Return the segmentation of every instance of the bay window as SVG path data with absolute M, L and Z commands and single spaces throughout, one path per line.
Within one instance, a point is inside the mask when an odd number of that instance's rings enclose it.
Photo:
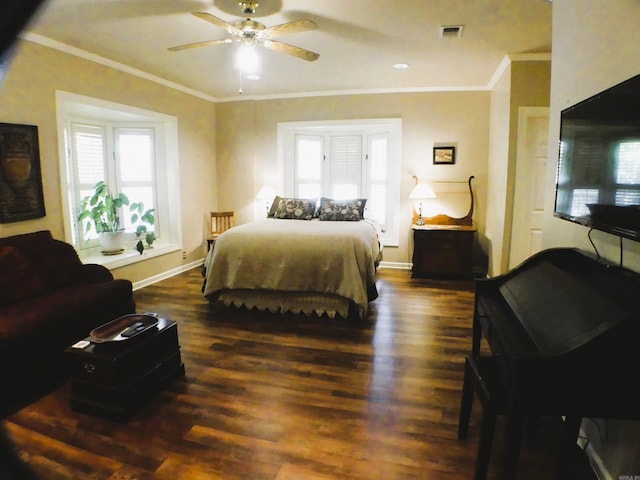
M 384 245 L 398 245 L 398 227 L 400 144 L 401 123 L 400 119 L 368 120 L 325 122 L 303 122 L 279 124 L 280 157 L 283 168 L 284 195 L 302 198 L 318 198 L 322 196 L 336 199 L 367 198 L 365 217 L 375 220 L 382 228 L 382 241 Z

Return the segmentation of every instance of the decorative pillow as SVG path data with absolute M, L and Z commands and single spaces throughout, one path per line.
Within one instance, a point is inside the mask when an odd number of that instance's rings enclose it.
M 319 219 L 325 221 L 358 221 L 364 219 L 364 210 L 367 199 L 336 200 L 322 197 L 319 212 Z
M 279 203 L 274 214 L 274 218 L 283 219 L 311 220 L 314 215 L 316 204 L 316 199 L 280 198 Z
M 10 246 L 0 247 L 0 305 L 6 305 L 14 303 L 30 298 L 39 294 L 44 291 L 44 285 L 29 261 L 17 248 Z
M 280 202 L 281 198 L 280 196 L 276 196 L 274 199 L 267 215 L 267 218 L 273 218 L 275 217 L 275 213 L 277 209 Z

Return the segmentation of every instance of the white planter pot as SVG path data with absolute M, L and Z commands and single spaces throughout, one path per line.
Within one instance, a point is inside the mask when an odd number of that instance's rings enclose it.
M 122 243 L 122 239 L 123 231 L 118 231 L 116 232 L 103 232 L 100 236 L 100 243 L 102 250 L 102 254 L 118 254 L 123 252 Z

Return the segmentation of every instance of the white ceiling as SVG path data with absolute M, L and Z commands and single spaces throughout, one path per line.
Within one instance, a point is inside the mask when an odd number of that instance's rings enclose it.
M 259 47 L 261 80 L 242 80 L 243 97 L 286 96 L 336 92 L 415 91 L 486 88 L 506 55 L 544 53 L 551 52 L 551 2 L 543 0 L 261 0 L 253 19 L 270 26 L 305 18 L 314 20 L 319 30 L 295 33 L 277 39 L 319 53 L 320 59 L 310 62 Z M 225 31 L 192 15 L 196 11 L 208 12 L 230 23 L 244 17 L 236 0 L 48 0 L 28 28 L 27 38 L 46 43 L 52 41 L 72 47 L 174 83 L 213 99 L 227 99 L 239 96 L 240 76 L 233 64 L 237 43 L 215 45 L 173 52 L 166 50 L 171 46 L 229 37 Z M 441 25 L 464 25 L 463 37 L 440 39 L 439 33 Z M 407 62 L 411 68 L 400 71 L 392 68 L 394 63 Z

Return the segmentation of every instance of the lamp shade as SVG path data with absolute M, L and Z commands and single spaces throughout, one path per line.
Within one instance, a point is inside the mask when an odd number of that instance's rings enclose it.
M 428 184 L 424 183 L 417 183 L 411 192 L 409 198 L 415 200 L 420 200 L 436 198 L 436 196 L 432 189 Z
M 276 195 L 275 191 L 272 187 L 268 186 L 263 186 L 259 191 L 256 197 L 257 200 L 269 201 L 273 200 Z

